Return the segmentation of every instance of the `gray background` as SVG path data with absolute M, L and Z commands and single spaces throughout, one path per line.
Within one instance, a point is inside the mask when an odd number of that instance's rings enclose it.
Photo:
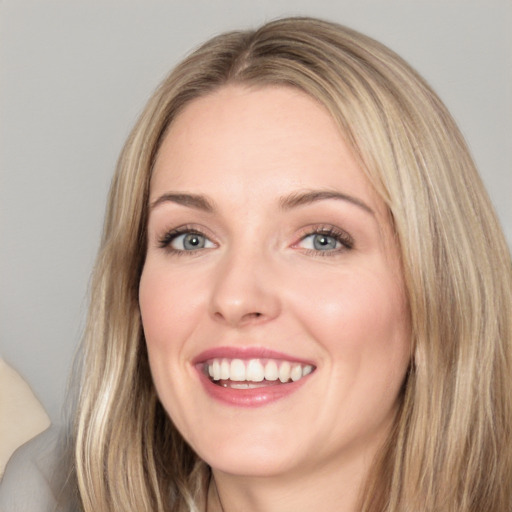
M 228 29 L 254 27 L 264 21 L 283 15 L 307 14 L 343 23 L 377 38 L 401 54 L 427 78 L 446 103 L 463 129 L 512 246 L 512 0 L 399 0 L 178 1 L 47 1 L 5 0 L 0 5 L 0 354 L 27 379 L 54 421 L 58 422 L 71 361 L 83 328 L 89 277 L 99 239 L 106 193 L 118 153 L 129 130 L 152 90 L 178 60 L 207 37 Z

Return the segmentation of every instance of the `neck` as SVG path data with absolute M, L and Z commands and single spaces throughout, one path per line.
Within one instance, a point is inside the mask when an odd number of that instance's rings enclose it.
M 355 460 L 353 464 L 346 464 L 343 468 L 326 465 L 313 471 L 295 472 L 291 474 L 271 476 L 244 476 L 228 474 L 214 469 L 212 483 L 210 487 L 208 501 L 208 512 L 309 512 L 320 509 L 324 512 L 357 512 L 360 494 L 367 477 L 368 467 L 360 462 Z

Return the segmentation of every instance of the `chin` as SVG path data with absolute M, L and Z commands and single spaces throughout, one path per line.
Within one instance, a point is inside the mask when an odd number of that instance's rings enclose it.
M 204 434 L 198 446 L 192 446 L 195 451 L 212 469 L 235 475 L 260 477 L 267 476 L 276 476 L 292 470 L 294 466 L 299 463 L 298 458 L 300 451 L 300 446 L 292 440 L 292 436 L 276 432 L 272 432 L 272 428 L 266 429 L 262 428 L 255 432 L 245 431 L 233 432 L 233 428 L 226 431 L 220 436 L 215 436 L 212 431 L 206 440 Z
M 209 459 L 204 459 L 214 471 L 219 471 L 227 474 L 246 477 L 275 477 L 289 472 L 293 469 L 294 461 L 290 460 L 291 457 L 280 456 L 275 453 L 258 451 L 259 450 L 246 450 L 237 452 L 231 450 L 227 453 L 225 452 Z

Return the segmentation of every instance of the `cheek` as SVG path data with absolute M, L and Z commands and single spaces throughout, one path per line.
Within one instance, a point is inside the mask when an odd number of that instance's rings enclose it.
M 154 275 L 144 272 L 141 279 L 139 290 L 139 302 L 141 313 L 143 327 L 148 350 L 150 354 L 155 350 L 161 350 L 165 348 L 165 341 L 170 323 L 169 316 L 173 313 L 169 303 L 172 302 L 172 295 L 161 280 L 156 279 Z
M 397 377 L 401 379 L 408 365 L 410 348 L 410 331 L 405 297 L 398 280 L 394 281 L 392 273 L 372 271 L 366 271 L 341 273 L 335 276 L 325 276 L 321 279 L 311 280 L 302 280 L 301 290 L 296 290 L 290 297 L 294 302 L 298 317 L 312 337 L 322 346 L 337 365 L 338 371 L 355 378 L 364 377 L 371 383 L 372 375 L 384 381 L 394 381 Z
M 139 302 L 144 333 L 152 377 L 159 397 L 168 412 L 179 418 L 181 414 L 177 409 L 176 404 L 180 402 L 179 397 L 186 393 L 182 388 L 183 376 L 187 370 L 184 354 L 184 341 L 193 327 L 194 322 L 186 320 L 193 316 L 194 305 L 192 298 L 191 288 L 184 286 L 158 266 L 150 264 L 145 267 L 142 274 L 139 287 Z
M 159 398 L 176 425 L 181 431 L 188 415 L 186 408 L 188 393 L 185 384 L 190 369 L 187 364 L 185 349 L 185 342 L 196 325 L 198 304 L 194 299 L 198 294 L 193 282 L 188 281 L 188 286 L 177 277 L 151 262 L 144 267 L 139 286 L 139 301 L 143 327 L 153 381 Z
M 172 319 L 169 318 L 172 311 L 171 303 L 173 298 L 169 288 L 163 280 L 154 272 L 146 266 L 143 271 L 139 286 L 139 305 L 141 313 L 142 323 L 149 359 L 152 376 L 158 392 L 162 389 L 168 363 L 168 355 L 174 345 L 166 343 Z
M 199 312 L 201 297 L 205 296 L 198 288 L 200 280 L 196 282 L 193 275 L 185 280 L 174 274 L 151 263 L 144 268 L 141 278 L 139 288 L 139 302 L 146 341 L 149 351 L 173 351 L 180 348 L 180 340 L 186 338 L 188 333 L 192 331 L 195 325 L 194 317 Z
M 324 368 L 328 375 L 329 383 L 324 398 L 327 403 L 343 405 L 339 408 L 333 407 L 324 414 L 335 419 L 331 422 L 335 438 L 343 427 L 352 433 L 379 432 L 392 422 L 398 406 L 400 393 L 410 361 L 410 334 L 407 310 L 402 289 L 385 276 L 376 276 L 372 273 L 347 275 L 341 280 L 326 280 L 321 290 L 317 288 L 310 304 L 315 304 L 314 308 L 308 308 L 311 313 L 301 316 L 307 319 L 306 328 L 322 347 L 326 355 Z

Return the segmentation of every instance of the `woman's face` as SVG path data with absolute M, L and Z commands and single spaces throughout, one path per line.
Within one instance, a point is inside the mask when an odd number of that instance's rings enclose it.
M 330 116 L 310 96 L 289 87 L 250 88 L 230 85 L 190 103 L 171 125 L 158 154 L 151 182 L 147 256 L 140 283 L 140 306 L 152 374 L 160 400 L 178 429 L 200 457 L 218 471 L 241 475 L 271 475 L 300 473 L 352 463 L 357 471 L 368 465 L 392 424 L 409 360 L 410 336 L 407 308 L 398 253 L 385 207 L 360 169 Z

